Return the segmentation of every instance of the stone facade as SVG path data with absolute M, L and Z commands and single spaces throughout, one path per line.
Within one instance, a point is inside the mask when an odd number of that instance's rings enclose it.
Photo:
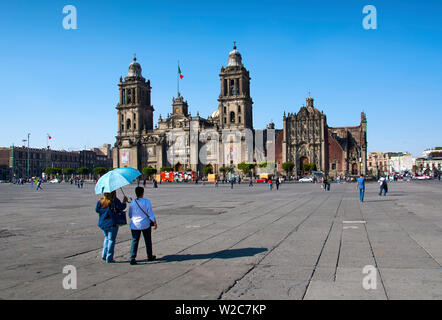
M 166 119 L 159 118 L 158 126 L 153 130 L 153 107 L 150 101 L 151 90 L 150 81 L 143 78 L 141 66 L 135 59 L 129 66 L 129 73 L 124 79 L 120 78 L 120 100 L 116 107 L 118 115 L 118 129 L 113 156 L 115 167 L 129 166 L 141 170 L 149 165 L 160 171 L 161 167 L 173 167 L 175 171 L 190 169 L 200 175 L 204 166 L 211 166 L 214 173 L 218 173 L 221 166 L 235 165 L 241 161 L 258 163 L 265 161 L 275 162 L 277 171 L 282 172 L 282 163 L 288 161 L 295 162 L 295 172 L 301 170 L 303 163 L 312 162 L 316 164 L 317 170 L 338 175 L 355 175 L 361 172 L 366 173 L 366 119 L 363 113 L 359 127 L 328 128 L 325 115 L 313 106 L 313 98 L 308 97 L 305 104 L 297 114 L 284 114 L 282 131 L 275 129 L 272 122 L 263 130 L 254 130 L 253 125 L 253 102 L 250 92 L 250 73 L 243 65 L 241 55 L 235 45 L 228 57 L 227 67 L 221 67 L 220 78 L 220 93 L 218 97 L 218 108 L 207 119 L 199 116 L 190 116 L 188 104 L 178 91 L 177 97 L 172 99 L 172 113 L 167 115 Z M 200 154 L 206 155 L 201 159 Z
M 306 105 L 301 107 L 298 113 L 290 113 L 286 116 L 284 113 L 283 122 L 282 162 L 291 161 L 295 164 L 294 172 L 300 175 L 303 173 L 303 165 L 307 163 L 314 163 L 318 171 L 327 173 L 334 177 L 339 176 L 353 176 L 367 173 L 367 142 L 366 138 L 367 124 L 365 114 L 361 112 L 361 122 L 359 126 L 351 127 L 328 127 L 326 116 L 314 106 L 314 100 L 311 96 L 306 99 Z
M 227 67 L 221 67 L 220 78 L 220 94 L 218 98 L 218 108 L 206 119 L 198 115 L 193 117 L 188 111 L 188 104 L 178 91 L 177 97 L 172 99 L 172 113 L 168 115 L 166 119 L 159 118 L 157 127 L 153 130 L 152 121 L 154 108 L 150 104 L 150 81 L 146 81 L 142 76 L 141 66 L 134 60 L 129 67 L 129 74 L 124 80 L 120 79 L 120 101 L 117 106 L 119 131 L 116 140 L 113 156 L 115 167 L 131 166 L 141 171 L 143 167 L 151 166 L 160 171 L 161 167 L 166 166 L 172 167 L 177 171 L 189 169 L 200 174 L 205 166 L 212 166 L 214 172 L 219 172 L 219 168 L 224 165 L 235 164 L 242 161 L 253 162 L 253 150 L 248 149 L 242 135 L 253 134 L 252 101 L 250 94 L 250 78 L 249 73 L 243 65 L 241 56 L 235 46 L 229 54 Z M 202 160 L 200 156 L 202 152 L 205 156 Z M 223 144 L 223 139 L 229 142 Z

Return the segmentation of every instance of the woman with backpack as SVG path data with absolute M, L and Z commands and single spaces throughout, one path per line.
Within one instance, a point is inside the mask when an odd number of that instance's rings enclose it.
M 102 260 L 104 260 L 108 263 L 114 263 L 114 253 L 115 243 L 118 232 L 119 227 L 115 222 L 115 215 L 121 213 L 126 214 L 122 211 L 126 208 L 126 203 L 128 202 L 128 198 L 125 196 L 122 203 L 116 196 L 116 191 L 109 193 L 104 193 L 102 198 L 97 202 L 96 209 L 95 211 L 99 214 L 99 220 L 98 225 L 103 232 L 105 237 L 104 239 L 102 255 Z

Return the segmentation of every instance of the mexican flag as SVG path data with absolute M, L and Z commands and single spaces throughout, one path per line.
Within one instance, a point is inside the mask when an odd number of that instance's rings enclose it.
M 183 79 L 183 76 L 180 69 L 179 64 L 178 67 L 178 72 L 180 79 Z
M 52 138 L 48 133 L 47 135 L 49 140 L 53 139 Z

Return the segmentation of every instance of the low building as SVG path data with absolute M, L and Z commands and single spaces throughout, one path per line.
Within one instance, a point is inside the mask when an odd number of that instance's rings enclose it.
M 412 171 L 416 159 L 408 152 L 371 152 L 368 156 L 368 175 L 378 176 L 387 174 L 395 172 L 398 173 L 402 173 Z
M 416 171 L 421 174 L 425 172 L 427 173 L 441 171 L 442 163 L 442 151 L 439 147 L 434 149 L 430 149 L 426 150 L 423 152 L 423 156 L 416 159 Z
M 113 166 L 112 159 L 112 151 L 109 144 L 102 148 L 93 148 L 89 150 L 74 151 L 54 150 L 47 148 L 28 148 L 24 146 L 0 147 L 0 180 L 4 180 L 8 181 L 14 178 L 41 177 L 46 168 L 50 167 L 63 169 L 68 168 L 77 169 L 84 166 L 88 168 L 90 172 L 96 167 L 104 167 L 111 170 Z

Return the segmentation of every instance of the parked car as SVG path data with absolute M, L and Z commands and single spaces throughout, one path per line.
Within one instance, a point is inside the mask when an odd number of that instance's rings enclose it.
M 51 183 L 60 183 L 60 180 L 56 178 L 49 181 Z
M 304 182 L 308 182 L 312 183 L 313 182 L 313 178 L 311 177 L 304 177 L 298 180 L 298 181 L 302 183 Z
M 263 178 L 259 178 L 255 180 L 255 183 L 266 183 L 267 181 L 267 179 Z

